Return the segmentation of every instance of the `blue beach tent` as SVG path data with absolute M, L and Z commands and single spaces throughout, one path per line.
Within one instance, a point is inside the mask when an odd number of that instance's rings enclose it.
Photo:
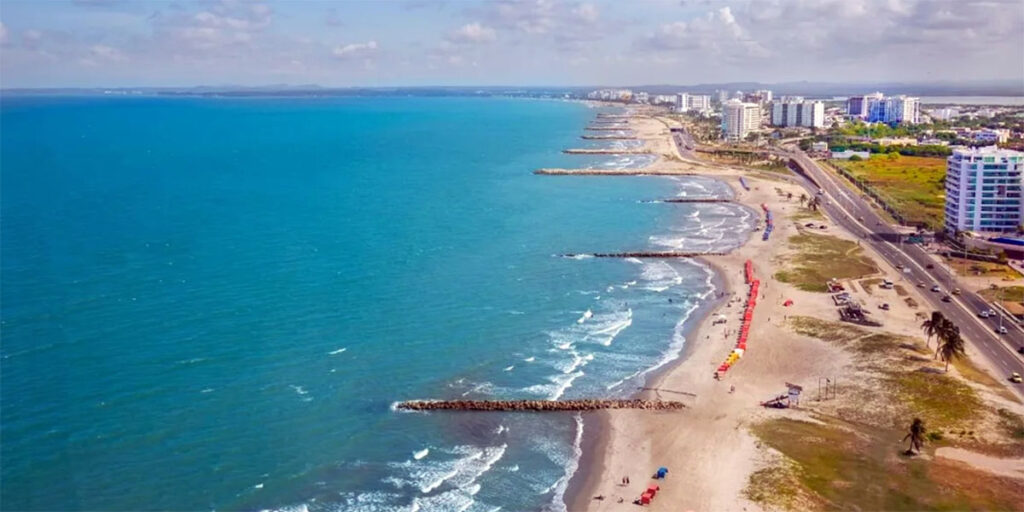
M 656 475 L 658 479 L 662 479 L 666 477 L 669 470 L 665 467 L 660 467 L 657 471 Z

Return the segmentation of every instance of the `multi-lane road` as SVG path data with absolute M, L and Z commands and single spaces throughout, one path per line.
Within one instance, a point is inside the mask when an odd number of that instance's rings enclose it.
M 904 269 L 902 275 L 908 286 L 926 285 L 922 292 L 931 306 L 959 326 L 962 334 L 985 357 L 990 360 L 994 367 L 1008 375 L 1012 372 L 1024 373 L 1024 357 L 1016 352 L 1024 344 L 1024 332 L 1014 319 L 997 310 L 996 317 L 983 319 L 977 315 L 983 310 L 993 309 L 989 303 L 975 293 L 965 290 L 960 295 L 953 295 L 950 302 L 940 300 L 957 284 L 948 269 L 941 265 L 918 244 L 900 243 L 903 236 L 877 214 L 861 196 L 840 182 L 840 178 L 826 171 L 800 150 L 791 149 L 779 153 L 793 159 L 815 183 L 804 180 L 804 186 L 814 194 L 821 194 L 824 211 L 830 218 L 855 235 L 860 237 L 893 266 Z M 1008 330 L 1007 334 L 999 334 L 996 330 L 1000 324 Z M 934 284 L 942 288 L 941 292 L 928 292 Z
M 961 328 L 961 334 L 1006 378 L 1013 372 L 1024 374 L 1024 356 L 1017 353 L 1018 348 L 1024 346 L 1024 329 L 1012 318 L 997 310 L 995 318 L 983 319 L 978 316 L 981 311 L 993 309 L 989 303 L 975 293 L 965 290 L 960 295 L 952 295 L 949 303 L 941 299 L 957 286 L 955 278 L 918 244 L 901 243 L 905 236 L 893 228 L 858 194 L 840 182 L 840 178 L 826 171 L 804 153 L 793 146 L 776 152 L 780 156 L 789 157 L 804 170 L 804 174 L 797 173 L 798 180 L 812 196 L 819 195 L 822 200 L 821 209 L 835 222 L 864 241 L 892 266 L 901 269 L 905 287 L 917 287 L 920 282 L 926 286 L 921 291 L 931 308 L 940 312 Z M 695 146 L 691 135 L 685 131 L 672 133 L 680 155 L 685 159 L 696 159 L 693 150 Z M 1007 334 L 1000 334 L 996 331 L 1001 324 L 1008 330 Z M 934 285 L 941 287 L 941 292 L 930 292 Z M 1024 394 L 1017 386 L 1017 391 Z

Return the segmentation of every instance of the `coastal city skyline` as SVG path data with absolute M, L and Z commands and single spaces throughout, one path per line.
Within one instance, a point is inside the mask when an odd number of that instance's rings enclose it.
M 653 84 L 746 81 L 871 81 L 1024 80 L 1024 54 L 1024 14 L 1015 0 L 868 0 L 857 2 L 830 0 L 701 1 L 647 0 L 641 6 L 609 2 L 556 2 L 548 0 L 504 0 L 496 2 L 452 2 L 415 0 L 388 2 L 274 2 L 231 0 L 161 1 L 77 0 L 36 2 L 6 1 L 0 11 L 0 70 L 4 75 L 4 87 L 111 87 L 303 84 L 327 86 L 513 85 Z
M 1024 455 L 1024 0 L 39 0 L 0 1 L 0 512 L 181 510 L 327 512 L 914 511 L 1022 511 Z

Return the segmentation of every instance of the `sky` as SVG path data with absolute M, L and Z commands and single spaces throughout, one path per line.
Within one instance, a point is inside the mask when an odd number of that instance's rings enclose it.
M 623 1 L 499 0 L 489 1 L 395 0 L 365 1 L 241 0 L 1 0 L 0 5 L 0 87 L 98 87 L 305 84 L 335 86 L 500 85 L 608 85 L 687 84 L 738 81 L 787 82 L 804 80 L 830 82 L 977 80 L 1016 80 L 1024 84 L 1024 0 L 641 0 Z

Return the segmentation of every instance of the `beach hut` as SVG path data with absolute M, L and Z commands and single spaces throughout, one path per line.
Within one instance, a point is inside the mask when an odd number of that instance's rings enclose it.
M 650 494 L 645 492 L 645 493 L 641 495 L 640 500 L 641 505 L 649 505 L 653 496 Z

